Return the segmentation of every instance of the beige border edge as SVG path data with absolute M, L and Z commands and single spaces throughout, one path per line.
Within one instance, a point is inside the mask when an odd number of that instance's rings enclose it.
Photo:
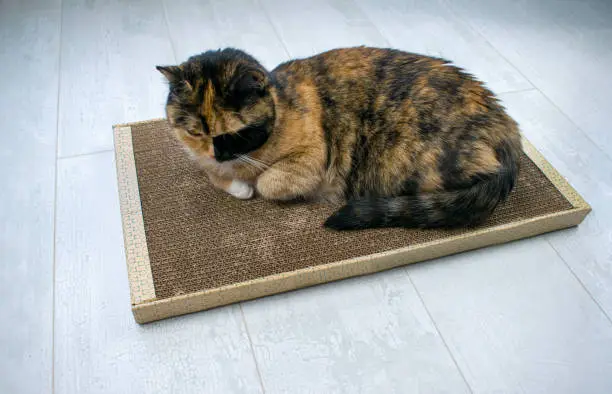
M 131 128 L 132 126 L 146 124 L 154 122 L 165 121 L 167 120 L 164 118 L 154 118 L 148 120 L 131 122 L 129 123 L 117 124 L 113 125 L 113 129 L 120 128 L 124 128 L 126 127 Z
M 533 161 L 544 174 L 564 196 L 575 208 L 581 208 L 591 210 L 589 205 L 568 182 L 545 158 L 530 141 L 523 137 L 523 150 L 528 157 Z
M 114 143 L 120 207 L 127 267 L 130 288 L 131 302 L 133 306 L 145 303 L 155 298 L 154 284 L 152 276 L 141 207 L 139 189 L 134 158 L 131 130 L 130 126 L 118 125 L 113 127 Z
M 382 271 L 401 266 L 496 244 L 508 242 L 560 229 L 574 226 L 580 223 L 589 211 L 585 207 L 566 211 L 465 234 L 447 239 L 358 258 L 271 276 L 218 288 L 150 302 L 145 304 L 133 306 L 133 312 L 137 323 L 146 323 L 174 316 L 201 311 L 212 308 L 280 293 L 343 279 Z
M 227 286 L 155 301 L 155 295 L 138 190 L 131 135 L 131 125 L 140 124 L 162 119 L 156 119 L 114 126 L 118 178 L 127 180 L 124 184 L 119 183 L 120 197 L 126 254 L 132 301 L 132 310 L 137 323 L 145 323 L 212 308 L 357 276 L 369 274 L 409 264 L 496 244 L 508 242 L 556 230 L 578 225 L 590 211 L 590 207 L 582 198 L 537 150 L 527 139 L 523 138 L 523 148 L 525 152 L 575 208 L 570 210 L 472 232 L 437 241 L 338 262 L 270 276 Z

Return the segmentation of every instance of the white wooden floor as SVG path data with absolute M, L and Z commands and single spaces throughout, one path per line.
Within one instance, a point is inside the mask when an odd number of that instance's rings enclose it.
M 142 1 L 0 0 L 0 393 L 588 393 L 612 393 L 612 136 L 610 128 L 612 105 L 612 5 L 610 1 L 402 0 L 319 0 L 300 2 L 281 0 Z M 484 79 L 501 96 L 527 136 L 595 208 L 579 228 L 377 274 L 141 326 L 131 316 L 113 160 L 111 124 L 163 116 L 166 87 L 154 65 L 178 62 L 199 51 L 229 45 L 247 49 L 270 67 L 289 58 L 303 56 L 334 47 L 361 44 L 387 46 L 447 57 Z

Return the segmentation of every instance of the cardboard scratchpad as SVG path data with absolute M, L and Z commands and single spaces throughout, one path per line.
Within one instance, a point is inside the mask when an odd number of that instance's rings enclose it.
M 486 224 L 475 229 L 439 230 L 378 229 L 353 232 L 333 232 L 320 226 L 335 207 L 312 204 L 279 204 L 258 199 L 241 201 L 213 188 L 205 176 L 190 159 L 171 134 L 164 119 L 114 126 L 116 159 L 121 211 L 133 311 L 136 321 L 143 323 L 331 281 L 374 272 L 467 250 L 510 241 L 579 224 L 590 210 L 588 205 L 529 143 L 525 141 L 518 184 L 506 203 L 501 204 Z

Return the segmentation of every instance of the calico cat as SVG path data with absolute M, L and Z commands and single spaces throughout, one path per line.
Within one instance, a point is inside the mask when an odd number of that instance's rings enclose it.
M 481 223 L 512 190 L 519 170 L 518 157 L 522 148 L 518 127 L 491 92 L 480 82 L 445 60 L 391 49 L 358 47 L 331 50 L 309 58 L 288 61 L 269 72 L 253 57 L 242 51 L 230 48 L 202 53 L 177 66 L 156 67 L 168 79 L 170 88 L 166 108 L 167 118 L 177 137 L 207 172 L 213 185 L 239 198 L 251 198 L 255 192 L 269 200 L 320 199 L 346 204 L 324 222 L 326 227 L 339 230 L 385 227 L 418 227 L 423 228 L 469 226 Z

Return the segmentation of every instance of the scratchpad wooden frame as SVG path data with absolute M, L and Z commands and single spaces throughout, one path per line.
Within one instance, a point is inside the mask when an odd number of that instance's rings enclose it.
M 582 198 L 527 140 L 523 140 L 525 153 L 568 201 L 572 205 L 571 209 L 487 228 L 477 229 L 463 234 L 429 242 L 415 244 L 389 251 L 283 273 L 167 298 L 157 299 L 150 263 L 134 156 L 131 126 L 141 123 L 159 122 L 156 120 L 113 126 L 121 214 L 133 314 L 137 323 L 144 323 L 288 291 L 356 276 L 368 274 L 396 267 L 491 245 L 503 243 L 578 225 L 592 209 Z

